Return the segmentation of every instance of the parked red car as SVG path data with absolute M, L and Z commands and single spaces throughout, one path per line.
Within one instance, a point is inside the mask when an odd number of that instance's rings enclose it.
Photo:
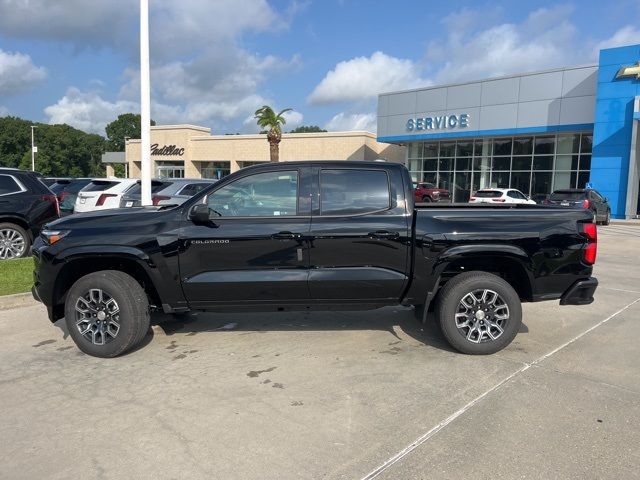
M 434 184 L 422 182 L 414 183 L 414 196 L 416 202 L 451 202 L 451 196 L 449 190 L 437 188 Z

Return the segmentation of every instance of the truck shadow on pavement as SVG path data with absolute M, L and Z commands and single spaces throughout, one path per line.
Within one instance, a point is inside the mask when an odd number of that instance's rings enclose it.
M 403 340 L 399 335 L 403 334 L 425 345 L 450 352 L 456 352 L 448 344 L 434 318 L 434 314 L 430 312 L 424 325 L 415 316 L 412 308 L 404 307 L 386 307 L 377 310 L 365 311 L 296 312 L 243 313 L 221 314 L 203 312 L 183 314 L 178 316 L 156 313 L 152 317 L 152 324 L 159 326 L 167 336 L 178 335 L 192 336 L 203 333 L 214 333 L 221 334 L 233 332 L 262 333 L 276 331 L 320 331 L 375 330 L 387 332 L 398 340 Z M 528 333 L 527 327 L 523 324 L 519 333 Z

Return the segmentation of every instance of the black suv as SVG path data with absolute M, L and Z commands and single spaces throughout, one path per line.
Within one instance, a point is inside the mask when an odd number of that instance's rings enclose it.
M 607 199 L 594 189 L 563 189 L 561 190 L 555 190 L 544 203 L 548 205 L 553 205 L 571 208 L 584 209 L 588 209 L 592 211 L 594 215 L 594 221 L 603 225 L 609 225 L 611 218 L 611 209 Z
M 0 260 L 23 257 L 29 254 L 31 244 L 38 234 L 42 225 L 59 217 L 59 211 L 57 198 L 44 184 L 37 173 L 7 168 L 0 168 Z

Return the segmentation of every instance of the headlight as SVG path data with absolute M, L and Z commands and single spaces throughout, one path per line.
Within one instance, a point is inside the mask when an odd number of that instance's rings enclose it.
M 45 229 L 41 231 L 40 235 L 46 244 L 53 245 L 69 234 L 69 231 L 63 230 L 53 230 Z

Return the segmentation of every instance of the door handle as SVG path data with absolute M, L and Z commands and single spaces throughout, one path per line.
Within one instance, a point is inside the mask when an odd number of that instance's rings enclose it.
M 302 235 L 299 233 L 294 233 L 287 231 L 281 231 L 283 232 L 279 232 L 272 235 L 271 238 L 276 239 L 297 239 L 301 238 Z
M 372 238 L 387 239 L 396 239 L 400 236 L 398 232 L 395 232 L 383 230 L 378 230 L 380 231 L 371 232 L 367 235 Z

